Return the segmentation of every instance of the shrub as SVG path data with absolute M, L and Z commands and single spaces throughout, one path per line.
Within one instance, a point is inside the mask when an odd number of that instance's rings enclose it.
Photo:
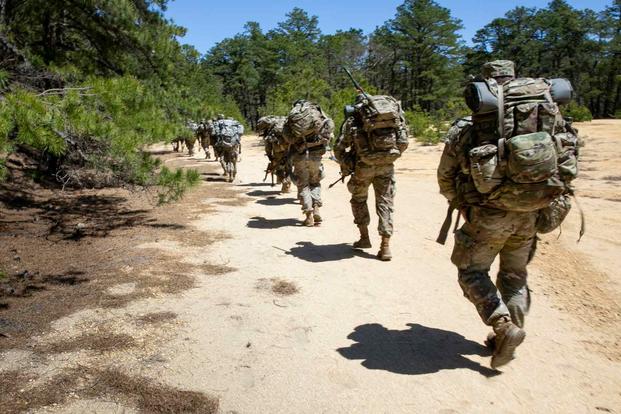
M 192 183 L 195 177 L 192 173 L 169 174 L 163 170 L 158 177 L 159 162 L 143 151 L 147 146 L 162 141 L 169 141 L 188 132 L 182 115 L 171 116 L 160 103 L 155 94 L 141 82 L 131 77 L 120 77 L 111 79 L 89 78 L 82 84 L 72 88 L 50 90 L 40 93 L 17 89 L 7 95 L 0 103 L 0 177 L 3 173 L 3 161 L 9 153 L 24 147 L 40 152 L 42 160 L 54 159 L 47 173 L 60 181 L 63 186 L 78 187 L 99 187 L 131 184 L 147 186 L 157 184 L 170 187 L 164 198 L 168 200 L 177 199 Z
M 563 115 L 568 117 L 572 117 L 574 122 L 581 122 L 590 121 L 593 119 L 592 115 L 590 111 L 587 107 L 574 102 L 571 102 L 562 109 Z
M 435 145 L 441 142 L 446 129 L 445 122 L 438 117 L 432 116 L 418 108 L 414 110 L 405 112 L 405 116 L 411 135 L 418 141 L 425 145 Z

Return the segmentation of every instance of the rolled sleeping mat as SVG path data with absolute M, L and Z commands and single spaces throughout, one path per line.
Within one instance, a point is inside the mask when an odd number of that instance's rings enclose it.
M 472 82 L 467 85 L 464 92 L 465 99 L 468 106 L 474 114 L 483 114 L 498 111 L 498 99 L 491 91 L 487 83 L 485 82 L 479 81 L 477 82 Z
M 551 88 L 550 89 L 552 97 L 555 102 L 559 104 L 566 104 L 573 100 L 574 90 L 569 80 L 564 78 L 557 78 L 553 79 L 550 79 Z

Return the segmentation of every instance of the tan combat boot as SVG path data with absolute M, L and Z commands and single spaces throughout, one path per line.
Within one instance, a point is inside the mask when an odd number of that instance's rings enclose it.
M 372 247 L 371 242 L 369 237 L 368 228 L 367 226 L 359 226 L 360 238 L 359 240 L 353 243 L 353 248 L 358 249 L 370 248 Z
M 320 209 L 319 206 L 315 205 L 314 207 L 313 214 L 314 222 L 315 224 L 319 224 L 323 221 L 320 213 Z
M 285 194 L 290 192 L 290 186 L 291 186 L 290 182 L 286 181 L 284 181 L 282 182 L 281 193 Z
M 314 222 L 313 212 L 311 211 L 309 211 L 304 214 L 306 214 L 306 218 L 303 223 L 303 225 L 309 227 L 313 227 L 315 223 Z
M 491 361 L 491 367 L 494 369 L 505 365 L 515 358 L 514 351 L 524 341 L 526 332 L 513 323 L 508 316 L 503 316 L 494 321 L 493 328 L 495 334 L 493 354 Z
M 382 236 L 382 239 L 380 249 L 377 255 L 378 258 L 383 261 L 389 261 L 393 258 L 391 253 L 389 244 L 390 240 L 390 236 Z

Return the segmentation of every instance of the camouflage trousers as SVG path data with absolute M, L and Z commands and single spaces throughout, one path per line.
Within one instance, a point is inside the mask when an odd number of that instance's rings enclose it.
M 298 193 L 298 197 L 302 205 L 302 210 L 305 212 L 313 211 L 314 206 L 322 207 L 321 190 L 321 181 L 324 177 L 323 168 L 321 157 L 313 156 L 307 157 L 302 155 L 294 157 L 293 162 L 293 173 L 292 180 L 297 187 Z
M 391 236 L 393 232 L 393 227 L 394 197 L 396 192 L 396 188 L 394 176 L 394 165 L 371 166 L 358 163 L 352 177 L 348 182 L 347 186 L 352 196 L 350 201 L 354 218 L 354 223 L 359 226 L 368 226 L 370 222 L 370 215 L 367 203 L 369 186 L 372 184 L 375 192 L 375 202 L 376 212 L 379 218 L 378 229 L 380 235 L 385 236 Z
M 474 304 L 483 322 L 490 326 L 498 317 L 509 316 L 516 325 L 522 327 L 530 305 L 530 297 L 527 285 L 527 265 L 532 257 L 536 243 L 536 227 L 537 212 L 515 212 L 471 206 L 468 210 L 468 220 L 455 234 L 455 244 L 451 259 L 458 268 L 458 279 L 465 296 Z M 490 267 L 498 254 L 500 258 L 499 269 L 495 285 L 491 279 L 489 273 Z
M 211 142 L 211 138 L 208 136 L 201 136 L 200 139 L 200 144 L 203 149 L 205 152 L 207 157 L 209 157 L 209 148 L 212 143 Z
M 196 138 L 194 137 L 192 138 L 186 138 L 185 140 L 185 144 L 188 149 L 189 154 L 190 156 L 194 155 L 194 147 L 196 142 Z

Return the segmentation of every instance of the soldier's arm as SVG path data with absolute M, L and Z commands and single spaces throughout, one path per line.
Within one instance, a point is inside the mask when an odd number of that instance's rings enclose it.
M 440 190 L 440 193 L 450 201 L 452 201 L 457 196 L 456 185 L 456 180 L 460 170 L 460 165 L 451 143 L 446 142 L 437 171 L 437 179 Z
M 339 163 L 343 163 L 348 150 L 352 145 L 353 143 L 351 130 L 352 126 L 352 118 L 346 120 L 342 132 L 335 142 L 333 149 L 333 153 L 335 157 Z
M 400 128 L 398 129 L 397 134 L 397 146 L 398 148 L 401 153 L 405 152 L 409 145 L 409 135 L 407 125 L 406 126 L 405 121 L 404 118 Z
M 334 123 L 331 118 L 327 118 L 324 123 L 320 131 L 319 135 L 322 140 L 327 143 L 332 141 L 334 138 L 334 130 L 335 128 Z

